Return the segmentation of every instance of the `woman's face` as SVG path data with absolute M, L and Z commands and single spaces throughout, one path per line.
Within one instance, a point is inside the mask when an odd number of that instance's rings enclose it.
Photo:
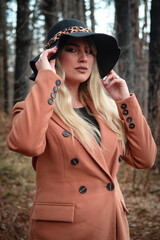
M 91 73 L 93 64 L 94 62 L 94 55 L 92 50 L 89 46 L 85 38 L 76 38 L 70 37 L 65 45 L 65 46 L 60 57 L 60 62 L 65 72 L 65 80 L 66 84 L 79 84 L 86 81 L 89 77 Z

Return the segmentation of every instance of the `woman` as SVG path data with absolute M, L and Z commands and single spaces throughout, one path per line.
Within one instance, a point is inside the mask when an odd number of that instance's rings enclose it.
M 92 33 L 84 24 L 77 20 L 68 19 L 55 24 L 48 33 L 47 49 L 40 55 L 31 61 L 31 66 L 34 72 L 31 77 L 32 81 L 36 78 L 34 86 L 25 101 L 16 104 L 13 110 L 12 121 L 12 129 L 8 137 L 8 147 L 12 150 L 33 157 L 33 166 L 36 172 L 36 194 L 31 215 L 29 240 L 117 240 L 130 240 L 126 216 L 127 210 L 116 177 L 122 159 L 135 168 L 148 168 L 153 165 L 156 154 L 156 147 L 149 128 L 139 106 L 134 94 L 130 94 L 125 81 L 118 76 L 112 69 L 116 63 L 120 52 L 115 39 L 109 35 Z

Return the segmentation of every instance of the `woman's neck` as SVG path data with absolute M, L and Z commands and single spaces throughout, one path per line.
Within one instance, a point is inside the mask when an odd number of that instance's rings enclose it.
M 73 108 L 79 108 L 83 107 L 83 106 L 79 99 L 79 92 L 78 94 L 79 85 L 75 85 L 77 84 L 73 85 L 67 85 L 67 87 L 72 97 L 72 104 Z

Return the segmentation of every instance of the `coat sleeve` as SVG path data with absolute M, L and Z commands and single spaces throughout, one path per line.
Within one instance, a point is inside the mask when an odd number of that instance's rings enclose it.
M 124 121 L 124 125 L 126 133 L 127 141 L 126 146 L 126 150 L 124 155 L 123 158 L 126 162 L 134 167 L 139 169 L 144 168 L 150 168 L 154 163 L 156 156 L 157 150 L 156 145 L 154 141 L 152 136 L 151 131 L 144 116 L 143 115 L 140 107 L 136 98 L 134 94 L 130 94 L 130 97 L 122 101 L 118 101 L 116 102 L 120 118 Z
M 50 70 L 39 70 L 35 83 L 31 91 L 27 96 L 25 100 L 16 104 L 13 109 L 11 122 L 12 124 L 12 128 L 8 136 L 7 141 L 8 148 L 12 150 L 23 154 L 27 156 L 37 156 L 44 152 L 46 144 L 46 133 L 53 110 L 55 98 L 62 81 L 62 79 L 57 75 Z M 53 97 L 51 97 L 51 92 Z

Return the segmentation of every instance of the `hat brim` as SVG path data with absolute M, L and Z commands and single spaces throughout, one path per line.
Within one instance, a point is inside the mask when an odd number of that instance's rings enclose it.
M 74 33 L 62 34 L 59 40 L 49 48 L 52 48 L 61 44 L 64 39 L 69 36 L 78 38 L 81 37 L 88 37 L 92 39 L 96 47 L 97 53 L 97 57 L 96 55 L 98 67 L 100 75 L 103 78 L 111 71 L 117 62 L 119 58 L 120 54 L 120 49 L 118 46 L 116 39 L 112 36 L 105 34 L 101 33 L 97 33 L 79 32 L 72 32 Z M 35 66 L 35 64 L 38 60 L 40 56 L 40 54 L 30 61 L 30 67 L 32 68 L 33 72 L 33 73 L 30 77 L 31 80 L 35 80 L 37 74 L 37 70 Z M 55 54 L 53 58 L 57 58 L 57 54 Z

